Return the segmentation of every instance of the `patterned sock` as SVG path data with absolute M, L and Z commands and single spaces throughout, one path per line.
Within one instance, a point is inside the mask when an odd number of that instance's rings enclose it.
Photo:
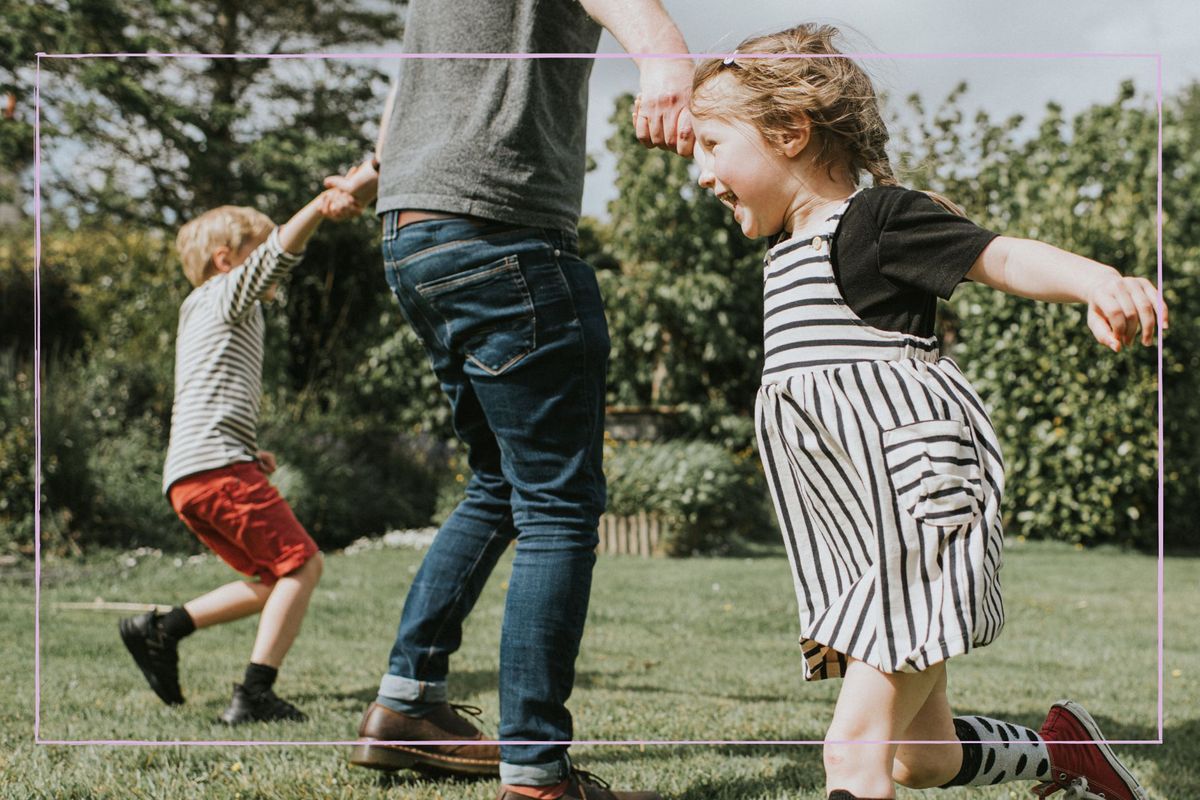
M 243 683 L 243 688 L 250 694 L 260 694 L 267 690 L 271 689 L 276 679 L 278 672 L 277 668 L 251 662 L 247 666 Z
M 196 628 L 194 622 L 183 606 L 175 606 L 159 617 L 161 626 L 165 633 L 175 639 L 180 640 L 194 632 Z
M 1050 775 L 1050 760 L 1045 742 L 1035 731 L 1021 726 L 980 716 L 954 717 L 955 733 L 962 743 L 963 755 L 962 766 L 958 774 L 942 787 L 991 785 L 1005 782 L 1043 780 Z

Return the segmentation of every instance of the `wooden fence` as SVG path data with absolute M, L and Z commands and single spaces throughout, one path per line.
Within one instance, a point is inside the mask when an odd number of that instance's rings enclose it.
M 660 543 L 666 534 L 665 525 L 657 515 L 640 511 L 637 515 L 621 516 L 606 514 L 601 516 L 599 524 L 599 545 L 596 552 L 603 554 L 639 555 L 645 557 L 661 555 Z

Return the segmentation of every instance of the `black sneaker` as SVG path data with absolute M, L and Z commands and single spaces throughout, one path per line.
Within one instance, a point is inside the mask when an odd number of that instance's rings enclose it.
M 178 640 L 165 632 L 162 627 L 160 617 L 155 609 L 144 614 L 120 620 L 119 629 L 122 640 L 154 692 L 165 704 L 176 705 L 184 703 L 178 679 Z
M 255 721 L 306 721 L 306 715 L 289 702 L 278 697 L 271 689 L 255 694 L 248 693 L 241 684 L 234 684 L 232 700 L 229 706 L 220 716 L 220 721 L 232 726 Z

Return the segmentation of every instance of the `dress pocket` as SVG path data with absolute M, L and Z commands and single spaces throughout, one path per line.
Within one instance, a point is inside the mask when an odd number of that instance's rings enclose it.
M 489 375 L 499 375 L 520 361 L 536 348 L 536 321 L 533 302 L 516 254 L 471 270 L 418 284 L 415 290 L 443 324 L 449 350 L 460 353 Z
M 884 457 L 891 482 L 901 508 L 920 523 L 941 527 L 957 527 L 971 524 L 980 515 L 982 508 L 982 475 L 972 433 L 963 423 L 953 420 L 934 420 L 918 422 L 885 431 L 882 435 Z

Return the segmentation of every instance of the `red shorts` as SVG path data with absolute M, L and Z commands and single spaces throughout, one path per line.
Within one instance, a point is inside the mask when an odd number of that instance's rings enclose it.
M 182 521 L 212 550 L 231 567 L 244 574 L 259 577 L 264 585 L 273 585 L 277 579 L 297 569 L 320 550 L 296 518 L 288 505 L 255 462 L 245 462 L 191 475 L 177 481 L 169 488 L 168 499 Z

